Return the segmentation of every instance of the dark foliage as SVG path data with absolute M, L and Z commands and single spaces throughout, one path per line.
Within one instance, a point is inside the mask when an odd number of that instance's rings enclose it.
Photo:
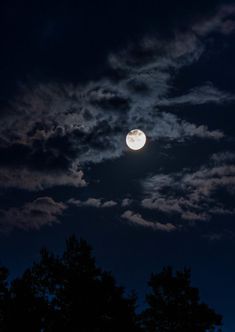
M 148 307 L 141 315 L 141 325 L 145 331 L 154 332 L 193 332 L 216 331 L 218 326 L 220 328 L 222 321 L 222 317 L 204 303 L 200 302 L 198 289 L 191 287 L 190 282 L 191 274 L 189 268 L 181 272 L 179 271 L 174 275 L 171 267 L 166 267 L 161 273 L 152 275 L 149 282 L 149 286 L 151 287 L 151 292 L 146 297 Z
M 8 299 L 9 293 L 7 285 L 8 271 L 4 267 L 0 267 L 0 331 L 5 331 L 7 313 Z
M 0 268 L 0 331 L 5 332 L 21 331 L 28 332 L 119 332 L 123 330 L 130 332 L 146 331 L 167 332 L 197 332 L 214 331 L 216 327 L 221 325 L 222 318 L 205 304 L 199 302 L 198 289 L 190 287 L 190 272 L 186 270 L 182 272 L 177 272 L 175 276 L 170 268 L 165 269 L 157 275 L 152 275 L 149 284 L 153 291 L 147 295 L 148 306 L 141 315 L 136 315 L 136 295 L 126 296 L 123 288 L 117 285 L 113 276 L 97 267 L 89 245 L 83 240 L 77 241 L 75 237 L 71 237 L 67 240 L 65 251 L 61 257 L 49 253 L 46 249 L 42 250 L 39 262 L 33 264 L 31 268 L 25 271 L 22 277 L 15 279 L 9 287 L 7 282 L 8 274 L 6 268 Z

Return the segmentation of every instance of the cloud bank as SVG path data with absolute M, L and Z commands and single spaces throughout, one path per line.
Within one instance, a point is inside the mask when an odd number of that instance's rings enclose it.
M 127 152 L 125 141 L 126 132 L 134 128 L 140 128 L 145 132 L 150 141 L 159 141 L 163 139 L 165 143 L 191 142 L 196 140 L 218 142 L 224 141 L 225 135 L 220 127 L 212 130 L 203 121 L 199 124 L 190 121 L 173 111 L 183 105 L 223 104 L 234 101 L 234 95 L 226 91 L 222 91 L 211 82 L 206 81 L 181 91 L 176 89 L 175 82 L 181 71 L 197 63 L 202 58 L 216 34 L 229 35 L 235 32 L 235 5 L 221 6 L 213 15 L 195 22 L 184 32 L 176 31 L 171 39 L 161 39 L 153 36 L 144 38 L 138 43 L 129 45 L 123 50 L 109 55 L 107 73 L 99 79 L 78 85 L 51 82 L 47 84 L 38 83 L 22 86 L 15 97 L 1 110 L 0 145 L 0 187 L 5 189 L 14 188 L 32 191 L 40 191 L 58 186 L 70 186 L 82 189 L 89 184 L 86 175 L 87 168 L 91 165 L 118 158 Z M 158 210 L 168 215 L 178 214 L 183 221 L 209 220 L 213 215 L 234 214 L 234 208 L 217 197 L 218 192 L 225 192 L 229 197 L 234 194 L 235 170 L 233 152 L 227 151 L 212 155 L 208 164 L 196 169 L 188 169 L 181 172 L 153 174 L 142 181 L 144 197 L 141 202 L 142 209 Z M 32 202 L 27 202 L 21 207 L 12 207 L 7 210 L 0 210 L 0 229 L 39 229 L 41 226 L 55 224 L 69 206 L 102 208 L 111 208 L 118 205 L 123 209 L 128 209 L 132 202 L 132 198 L 124 198 L 119 204 L 116 201 L 90 197 L 83 201 L 71 199 L 65 203 L 54 201 L 51 197 L 43 196 Z M 178 227 L 170 223 L 165 224 L 148 220 L 132 210 L 125 210 L 121 216 L 130 223 L 155 230 L 172 231 Z
M 145 197 L 141 203 L 142 207 L 149 209 L 157 210 L 168 215 L 178 214 L 183 219 L 189 221 L 208 220 L 214 215 L 235 215 L 235 210 L 231 202 L 234 195 L 235 175 L 235 165 L 227 162 L 231 157 L 231 153 L 223 154 L 219 153 L 213 155 L 211 159 L 212 163 L 193 171 L 187 169 L 180 172 L 168 174 L 158 174 L 147 178 L 142 182 Z M 227 198 L 223 200 L 218 194 L 225 193 Z M 220 163 L 218 166 L 218 160 Z
M 174 88 L 174 80 L 183 68 L 187 67 L 198 61 L 207 47 L 207 37 L 214 32 L 229 34 L 233 32 L 233 21 L 230 14 L 234 14 L 234 5 L 220 8 L 213 16 L 195 24 L 185 32 L 177 32 L 171 40 L 162 40 L 152 37 L 143 39 L 139 44 L 130 45 L 124 50 L 116 54 L 110 54 L 108 59 L 109 65 L 108 74 L 104 77 L 79 86 L 52 83 L 46 84 L 36 84 L 28 89 L 25 85 L 14 99 L 3 111 L 1 115 L 0 142 L 0 186 L 21 188 L 31 190 L 39 190 L 55 186 L 65 185 L 81 187 L 87 185 L 83 173 L 87 163 L 97 163 L 120 157 L 126 150 L 124 138 L 129 129 L 139 128 L 146 132 L 147 136 L 152 140 L 164 139 L 175 142 L 194 138 L 219 140 L 224 137 L 222 130 L 210 130 L 205 124 L 197 125 L 186 121 L 163 107 L 184 104 L 200 105 L 206 103 L 222 103 L 235 99 L 229 93 L 221 91 L 210 82 L 194 87 L 178 96 L 171 95 Z

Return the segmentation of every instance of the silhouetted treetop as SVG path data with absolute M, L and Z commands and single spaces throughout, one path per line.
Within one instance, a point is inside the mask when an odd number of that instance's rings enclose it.
M 55 255 L 44 248 L 40 253 L 40 259 L 24 272 L 21 277 L 16 278 L 10 285 L 7 281 L 8 271 L 0 266 L 0 332 L 13 332 L 17 331 L 32 332 L 116 332 L 124 331 L 133 332 L 197 332 L 214 331 L 221 325 L 222 317 L 206 305 L 200 301 L 198 289 L 191 287 L 190 282 L 191 275 L 188 269 L 174 273 L 171 268 L 164 268 L 162 272 L 152 275 L 149 281 L 150 292 L 145 296 L 148 306 L 140 315 L 136 314 L 137 299 L 135 294 L 127 296 L 123 287 L 118 286 L 112 274 L 97 267 L 91 248 L 85 240 L 78 241 L 73 235 L 66 242 L 65 250 L 61 256 Z
M 61 257 L 55 255 L 50 253 L 44 248 L 41 252 L 39 262 L 33 264 L 32 268 L 27 270 L 22 277 L 17 279 L 12 283 L 11 290 L 11 306 L 8 323 L 8 331 L 15 331 L 16 326 L 26 332 L 39 332 L 43 331 L 47 332 L 82 331 L 86 332 L 99 331 L 111 331 L 115 332 L 126 328 L 130 331 L 138 331 L 135 312 L 135 298 L 125 296 L 123 288 L 118 286 L 113 276 L 97 267 L 91 248 L 84 239 L 79 241 L 73 236 L 66 241 L 66 247 L 64 252 Z
M 163 271 L 158 274 L 152 274 L 148 284 L 151 289 L 150 293 L 146 295 L 146 299 L 148 306 L 141 316 L 141 324 L 144 330 L 152 332 L 197 332 L 214 331 L 222 325 L 222 317 L 207 305 L 200 302 L 199 293 L 198 289 L 193 287 L 190 285 L 191 273 L 189 269 L 185 269 L 182 271 L 178 271 L 174 274 L 171 267 L 163 268 Z

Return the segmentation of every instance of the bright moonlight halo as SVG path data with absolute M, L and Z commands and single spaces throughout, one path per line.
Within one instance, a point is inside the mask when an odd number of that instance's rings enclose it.
M 129 148 L 133 150 L 138 150 L 144 147 L 144 146 L 146 142 L 146 136 L 144 132 L 139 129 L 133 129 L 127 134 L 126 139 L 126 143 Z

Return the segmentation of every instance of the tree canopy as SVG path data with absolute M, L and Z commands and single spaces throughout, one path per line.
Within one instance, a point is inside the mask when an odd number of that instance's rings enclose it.
M 217 314 L 214 310 L 204 303 L 200 302 L 199 294 L 199 290 L 190 285 L 191 273 L 189 269 L 185 269 L 182 271 L 178 271 L 174 274 L 171 267 L 166 267 L 158 274 L 152 274 L 152 275 L 148 283 L 152 291 L 146 295 L 148 306 L 141 314 L 141 324 L 144 331 L 155 332 L 193 332 L 216 331 L 221 325 L 222 319 L 221 315 Z
M 0 268 L 0 332 L 12 332 L 18 330 L 27 332 L 119 332 L 123 330 L 131 332 L 199 332 L 214 331 L 222 325 L 222 317 L 207 305 L 200 301 L 198 289 L 190 286 L 190 270 L 177 271 L 175 275 L 170 267 L 164 268 L 162 272 L 152 275 L 149 281 L 150 292 L 146 296 L 147 307 L 139 314 L 136 313 L 137 299 L 136 294 L 126 295 L 125 289 L 117 284 L 112 274 L 97 267 L 91 248 L 85 240 L 78 241 L 73 235 L 67 240 L 64 252 L 61 256 L 57 256 L 45 249 L 41 250 L 39 261 L 35 263 L 20 276 L 9 284 L 8 279 L 8 272 L 4 267 Z

